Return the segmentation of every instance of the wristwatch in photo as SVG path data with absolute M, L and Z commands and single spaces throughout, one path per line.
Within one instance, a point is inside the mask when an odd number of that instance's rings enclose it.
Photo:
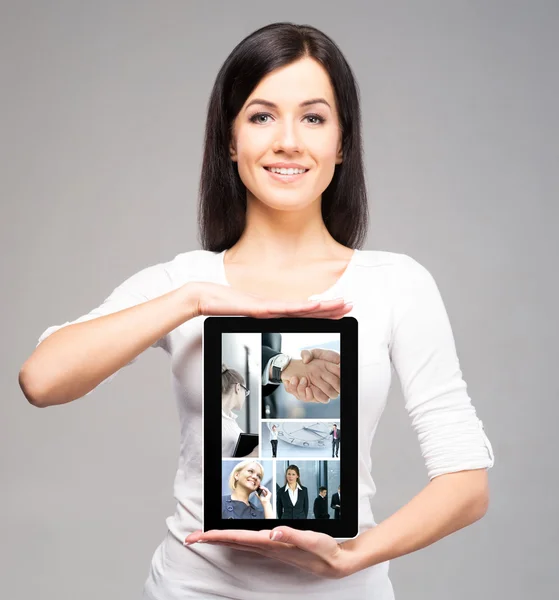
M 291 357 L 285 354 L 278 354 L 273 358 L 272 363 L 272 376 L 270 380 L 271 383 L 280 384 L 281 382 L 281 374 L 290 363 Z

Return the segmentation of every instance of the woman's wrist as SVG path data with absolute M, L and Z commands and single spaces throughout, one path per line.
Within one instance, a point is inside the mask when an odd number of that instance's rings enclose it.
M 185 321 L 189 320 L 195 317 L 201 316 L 201 302 L 200 304 L 201 296 L 201 290 L 199 282 L 190 282 L 183 285 L 179 290 L 181 294 L 181 305 L 184 312 Z

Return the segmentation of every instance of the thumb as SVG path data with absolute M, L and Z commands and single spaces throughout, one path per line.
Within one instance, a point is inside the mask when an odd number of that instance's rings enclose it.
M 301 351 L 301 357 L 303 364 L 307 364 L 313 360 L 313 358 L 317 358 L 313 354 L 313 350 L 308 350 L 306 349 Z
M 314 348 L 309 351 L 302 351 L 312 353 L 312 358 L 319 359 L 336 364 L 340 364 L 340 354 L 334 350 L 319 348 Z

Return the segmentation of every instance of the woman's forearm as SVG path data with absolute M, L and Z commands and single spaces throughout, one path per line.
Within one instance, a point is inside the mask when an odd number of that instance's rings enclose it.
M 351 551 L 355 551 L 356 558 L 355 571 L 419 550 L 458 530 L 471 524 L 481 518 L 487 510 L 489 494 L 487 473 L 485 468 L 442 475 L 433 479 L 424 489 L 407 504 L 377 526 L 347 543 Z
M 198 298 L 196 285 L 187 285 L 154 299 L 124 310 L 88 321 L 66 326 L 53 333 L 40 344 L 21 368 L 19 375 L 20 386 L 26 397 L 33 405 L 42 407 L 66 403 L 83 396 L 179 325 L 196 315 Z

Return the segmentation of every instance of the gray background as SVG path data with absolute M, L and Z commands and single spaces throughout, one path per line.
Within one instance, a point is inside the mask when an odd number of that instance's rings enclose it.
M 17 385 L 17 373 L 45 327 L 78 317 L 100 303 L 117 284 L 140 269 L 197 247 L 195 207 L 206 104 L 216 72 L 234 45 L 255 28 L 280 19 L 314 24 L 337 40 L 358 76 L 362 95 L 367 173 L 373 217 L 366 248 L 408 253 L 431 270 L 447 303 L 468 388 L 496 452 L 497 463 L 491 474 L 492 504 L 484 520 L 422 551 L 391 562 L 391 575 L 398 599 L 557 598 L 557 441 L 558 405 L 556 377 L 557 317 L 558 68 L 558 2 L 530 1 L 283 2 L 77 1 L 3 0 L 0 13 L 1 175 L 2 331 L 0 427 L 0 576 L 2 596 L 9 599 L 139 598 L 153 551 L 165 534 L 164 518 L 173 512 L 172 484 L 178 452 L 179 431 L 165 353 L 151 351 L 93 395 L 65 406 L 39 410 L 27 404 Z M 374 445 L 375 512 L 378 521 L 393 512 L 427 484 L 423 462 L 396 381 Z

